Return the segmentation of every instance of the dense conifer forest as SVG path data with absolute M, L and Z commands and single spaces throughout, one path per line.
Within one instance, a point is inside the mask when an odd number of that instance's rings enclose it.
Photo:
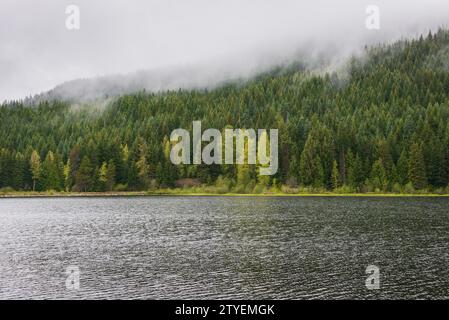
M 336 72 L 324 74 L 311 72 L 297 64 L 272 70 L 248 81 L 227 83 L 213 90 L 184 90 L 155 93 L 140 92 L 86 104 L 60 101 L 40 101 L 32 105 L 20 101 L 4 102 L 0 108 L 0 191 L 126 191 L 184 187 L 220 193 L 261 193 L 275 190 L 287 192 L 388 192 L 403 193 L 426 192 L 447 193 L 449 178 L 449 31 L 441 30 L 419 38 L 366 48 L 363 56 L 352 58 Z M 279 130 L 279 169 L 275 176 L 259 176 L 257 165 L 172 165 L 169 158 L 171 130 L 178 128 L 190 129 L 194 120 L 201 120 L 204 128 L 262 128 Z

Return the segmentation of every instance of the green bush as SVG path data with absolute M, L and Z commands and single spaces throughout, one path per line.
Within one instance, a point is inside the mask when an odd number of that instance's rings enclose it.
M 128 189 L 128 185 L 126 184 L 118 184 L 114 187 L 114 191 L 120 192 L 125 191 Z
M 404 193 L 411 194 L 416 193 L 416 191 L 411 182 L 410 182 L 406 184 L 403 190 Z
M 392 187 L 392 192 L 395 193 L 399 194 L 403 192 L 403 187 L 398 183 L 394 183 Z
M 12 193 L 16 191 L 11 187 L 4 187 L 0 189 L 0 193 Z

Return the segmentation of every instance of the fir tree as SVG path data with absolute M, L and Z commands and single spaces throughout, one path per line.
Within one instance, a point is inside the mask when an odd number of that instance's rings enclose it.
M 335 190 L 339 188 L 340 184 L 340 174 L 338 168 L 337 161 L 335 160 L 334 159 L 333 163 L 331 180 L 332 182 L 332 189 Z
M 108 191 L 112 191 L 115 185 L 116 179 L 116 168 L 115 164 L 113 160 L 110 160 L 108 163 L 107 167 L 106 178 L 106 190 Z
M 426 168 L 423 155 L 422 148 L 420 144 L 415 142 L 411 146 L 410 150 L 409 171 L 409 179 L 412 184 L 414 188 L 418 190 L 426 188 L 427 184 Z
M 91 191 L 95 181 L 94 180 L 94 169 L 92 166 L 90 159 L 86 156 L 84 156 L 82 160 L 78 171 L 77 172 L 75 182 L 76 189 L 79 191 L 88 192 L 86 191 Z
M 36 187 L 36 182 L 40 179 L 41 175 L 41 166 L 40 157 L 38 153 L 34 150 L 33 149 L 30 160 L 30 166 L 32 174 L 33 184 L 33 191 L 35 191 Z

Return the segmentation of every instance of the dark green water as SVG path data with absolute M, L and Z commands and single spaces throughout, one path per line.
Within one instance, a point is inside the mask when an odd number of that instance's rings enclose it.
M 0 299 L 37 298 L 75 299 L 102 298 L 201 299 L 205 298 L 252 299 L 431 298 L 449 298 L 449 198 L 323 198 L 183 197 L 143 197 L 134 198 L 21 199 L 0 199 Z M 368 290 L 365 285 L 366 276 L 365 269 L 369 264 L 380 267 L 380 290 Z M 66 289 L 66 269 L 71 265 L 80 269 L 78 290 Z

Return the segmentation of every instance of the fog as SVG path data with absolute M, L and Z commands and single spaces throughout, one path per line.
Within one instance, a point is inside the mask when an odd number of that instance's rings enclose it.
M 287 0 L 114 0 L 57 0 L 1 0 L 0 5 L 0 100 L 23 98 L 46 91 L 70 80 L 103 77 L 95 80 L 71 82 L 52 91 L 64 96 L 80 96 L 91 98 L 111 91 L 121 93 L 144 88 L 151 91 L 181 88 L 210 87 L 228 79 L 249 77 L 272 66 L 286 63 L 299 57 L 313 60 L 325 56 L 329 63 L 335 63 L 358 51 L 366 44 L 392 41 L 449 26 L 449 0 L 372 0 L 315 0 L 311 1 Z M 70 3 L 80 8 L 80 30 L 66 29 L 66 7 Z M 365 25 L 367 5 L 377 5 L 380 10 L 380 29 L 369 30 Z

